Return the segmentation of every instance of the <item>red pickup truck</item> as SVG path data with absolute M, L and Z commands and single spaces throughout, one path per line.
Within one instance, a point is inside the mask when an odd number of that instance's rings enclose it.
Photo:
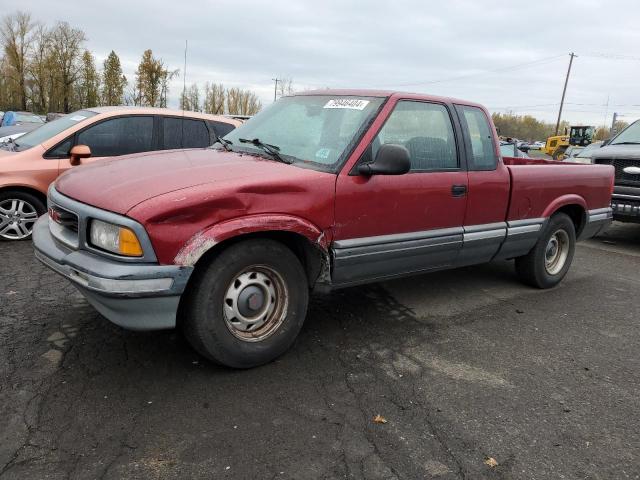
M 126 328 L 142 330 L 180 327 L 195 349 L 211 360 L 240 369 L 264 364 L 290 348 L 303 324 L 310 292 L 503 259 L 514 259 L 517 272 L 526 284 L 545 289 L 558 284 L 568 271 L 577 240 L 595 235 L 610 223 L 614 170 L 612 166 L 569 164 L 539 160 L 500 157 L 497 136 L 487 111 L 481 105 L 453 99 L 391 92 L 321 90 L 283 98 L 208 148 L 139 154 L 75 168 L 60 177 L 48 192 L 48 214 L 38 220 L 33 233 L 36 258 L 75 283 L 90 303 L 109 320 Z

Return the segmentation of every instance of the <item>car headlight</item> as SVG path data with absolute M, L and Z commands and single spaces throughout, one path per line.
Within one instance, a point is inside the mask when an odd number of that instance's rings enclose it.
M 139 257 L 143 255 L 143 251 L 140 242 L 136 235 L 131 229 L 99 220 L 93 219 L 90 225 L 90 243 L 96 247 L 120 255 L 134 257 Z

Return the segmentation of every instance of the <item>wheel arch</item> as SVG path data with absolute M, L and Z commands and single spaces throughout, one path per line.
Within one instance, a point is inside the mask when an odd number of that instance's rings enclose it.
M 39 190 L 31 186 L 25 185 L 8 185 L 0 187 L 0 193 L 15 191 L 29 194 L 33 195 L 41 201 L 46 209 L 47 203 L 47 195 Z
M 323 231 L 311 223 L 301 218 L 285 215 L 267 216 L 253 215 L 223 222 L 193 236 L 177 254 L 174 260 L 177 265 L 193 266 L 196 271 L 200 270 L 202 266 L 209 263 L 211 259 L 228 247 L 242 241 L 257 238 L 266 238 L 277 241 L 285 245 L 297 256 L 306 272 L 311 288 L 324 274 L 328 275 L 329 261 L 328 241 Z
M 579 237 L 587 222 L 587 211 L 588 211 L 586 202 L 581 196 L 571 194 L 563 196 L 557 199 L 548 206 L 543 215 L 545 217 L 550 217 L 557 213 L 563 213 L 569 216 L 574 224 L 576 233 L 576 237 Z

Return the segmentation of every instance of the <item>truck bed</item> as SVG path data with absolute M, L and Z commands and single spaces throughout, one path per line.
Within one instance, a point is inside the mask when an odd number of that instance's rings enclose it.
M 570 203 L 580 205 L 586 211 L 609 207 L 613 185 L 613 178 L 614 172 L 612 167 L 603 165 L 575 164 L 543 159 L 531 159 L 506 157 L 502 160 L 509 170 L 511 181 L 511 190 L 507 221 L 529 218 L 546 217 L 556 209 L 558 205 Z M 567 195 L 568 190 L 573 193 Z

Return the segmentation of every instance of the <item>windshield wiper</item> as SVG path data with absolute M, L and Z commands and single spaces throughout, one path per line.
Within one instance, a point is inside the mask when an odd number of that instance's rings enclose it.
M 292 162 L 282 157 L 279 153 L 280 148 L 278 146 L 265 143 L 261 142 L 258 138 L 250 139 L 241 138 L 238 140 L 242 143 L 248 143 L 260 148 L 264 151 L 270 155 L 275 159 L 283 163 L 287 164 L 291 164 Z
M 0 146 L 5 147 L 10 151 L 15 151 L 15 148 L 18 146 L 13 139 L 14 138 L 10 138 L 5 141 L 1 143 L 0 142 Z
M 216 141 L 213 145 L 217 144 L 215 143 L 220 143 L 225 150 L 228 151 L 233 151 L 231 147 L 230 146 L 234 143 L 230 141 L 221 137 L 218 137 Z
M 640 142 L 632 142 L 626 141 L 624 142 L 619 142 L 613 143 L 610 145 L 640 145 Z

